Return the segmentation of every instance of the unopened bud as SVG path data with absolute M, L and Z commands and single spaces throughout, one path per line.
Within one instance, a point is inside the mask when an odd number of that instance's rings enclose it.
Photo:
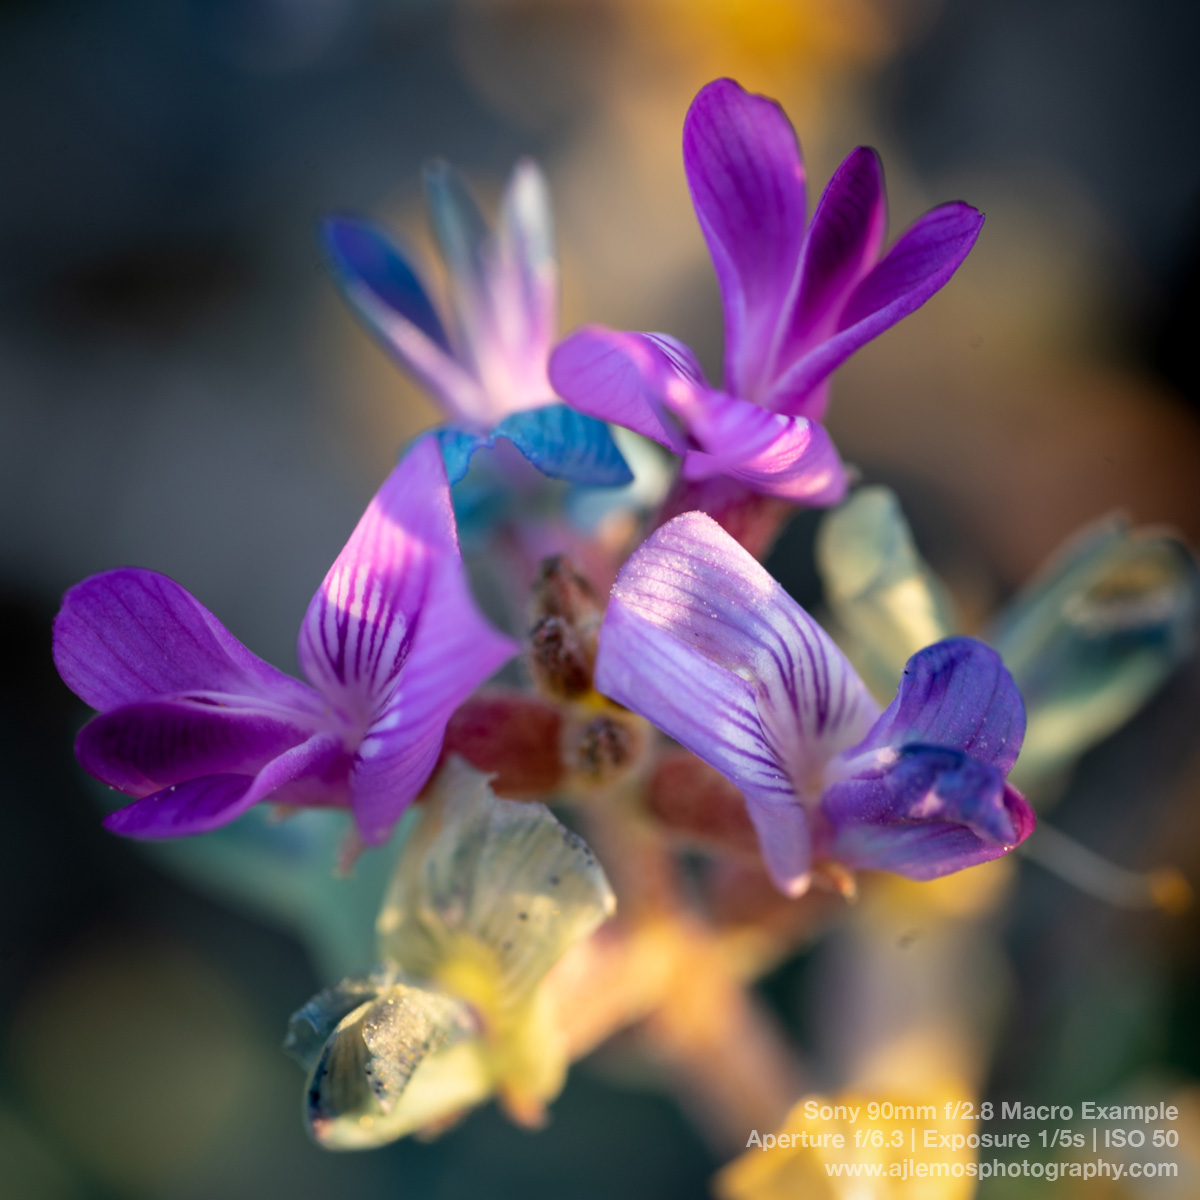
M 547 696 L 561 700 L 575 700 L 585 695 L 592 689 L 592 675 L 603 605 L 589 582 L 565 556 L 557 555 L 544 559 L 533 587 L 529 660 L 530 670 L 536 685 Z
M 580 782 L 591 784 L 610 783 L 636 766 L 647 744 L 646 730 L 642 720 L 632 714 L 615 710 L 610 712 L 591 715 L 569 722 L 564 730 L 563 760 Z
M 602 601 L 590 583 L 565 555 L 553 555 L 542 560 L 533 589 L 533 616 L 535 620 L 547 616 L 560 617 L 573 626 L 581 629 L 598 625 L 603 609 Z
M 575 628 L 561 616 L 544 616 L 534 626 L 530 634 L 529 667 L 535 683 L 543 693 L 556 699 L 571 700 L 587 694 L 592 688 L 593 657 L 588 652 Z

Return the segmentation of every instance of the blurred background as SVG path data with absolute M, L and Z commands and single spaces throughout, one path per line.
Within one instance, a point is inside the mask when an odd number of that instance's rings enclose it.
M 720 74 L 781 99 L 798 130 L 815 193 L 853 145 L 878 146 L 887 170 L 893 233 L 936 202 L 966 198 L 989 216 L 978 246 L 949 288 L 839 372 L 829 425 L 845 457 L 901 496 L 923 550 L 971 620 L 991 612 L 1081 523 L 1116 509 L 1200 539 L 1200 159 L 1194 136 L 1200 113 L 1200 9 L 1185 0 L 58 0 L 4 0 L 0 5 L 0 795 L 0 1196 L 18 1198 L 416 1196 L 703 1197 L 718 1161 L 666 1094 L 593 1063 L 576 1069 L 544 1135 L 519 1131 L 485 1108 L 438 1142 L 336 1157 L 309 1146 L 300 1123 L 301 1073 L 279 1050 L 288 1014 L 328 980 L 328 965 L 282 923 L 198 884 L 99 827 L 97 796 L 70 752 L 85 710 L 53 673 L 48 629 L 63 590 L 86 574 L 123 563 L 157 568 L 185 584 L 260 656 L 294 671 L 294 635 L 310 596 L 403 442 L 435 416 L 345 311 L 322 265 L 315 224 L 330 209 L 367 211 L 426 247 L 417 172 L 431 156 L 451 159 L 491 201 L 515 158 L 533 153 L 548 169 L 559 222 L 566 329 L 585 320 L 676 333 L 720 372 L 718 292 L 687 197 L 679 148 L 682 117 L 695 90 Z M 1113 911 L 1026 862 L 1004 922 L 1006 1014 L 988 1086 L 999 1094 L 1068 1103 L 1118 1087 L 1184 1095 L 1200 1073 L 1200 964 L 1196 918 Z M 1130 867 L 1169 861 L 1200 879 L 1200 668 L 1193 662 L 1133 722 L 1086 757 L 1054 814 L 1062 828 Z M 763 992 L 809 1053 L 816 1084 L 834 1073 L 837 931 L 764 981 Z M 806 604 L 822 601 L 810 560 L 814 521 L 800 517 L 772 562 Z

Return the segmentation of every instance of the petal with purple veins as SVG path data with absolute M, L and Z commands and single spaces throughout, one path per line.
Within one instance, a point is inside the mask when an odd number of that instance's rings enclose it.
M 862 146 L 850 154 L 835 173 L 817 205 L 801 251 L 797 291 L 773 356 L 777 376 L 821 339 L 831 334 L 852 290 L 874 266 L 886 231 L 886 204 L 881 163 L 874 150 Z M 823 410 L 812 407 L 813 395 L 807 396 L 809 403 L 785 408 L 773 395 L 766 402 L 770 408 L 819 419 Z
M 751 397 L 758 392 L 782 312 L 794 285 L 806 216 L 804 169 L 795 134 L 782 109 L 771 99 L 748 93 L 730 79 L 720 79 L 703 88 L 693 102 L 685 120 L 683 144 L 685 170 L 695 210 L 711 254 L 721 290 L 725 317 L 726 390 Z
M 862 279 L 846 301 L 833 334 L 797 360 L 771 383 L 772 405 L 782 411 L 810 411 L 804 404 L 814 389 L 857 350 L 920 307 L 950 280 L 976 241 L 984 220 L 983 215 L 968 205 L 958 202 L 941 206 L 918 220 L 898 241 L 879 264 Z
M 374 844 L 383 840 L 435 766 L 448 717 L 467 695 L 519 649 L 516 643 L 496 633 L 475 608 L 461 559 L 445 467 L 436 438 L 419 439 L 377 493 L 308 609 L 300 634 L 299 655 L 307 675 L 337 705 L 344 719 L 363 733 L 352 781 L 353 805 L 363 838 Z
M 600 636 L 596 673 L 597 689 L 645 717 L 725 775 L 747 796 L 756 826 L 768 840 L 763 855 L 784 889 L 799 887 L 807 870 L 803 816 L 796 799 L 809 793 L 828 759 L 861 738 L 879 710 L 837 647 L 744 549 L 708 517 L 694 513 L 682 515 L 654 533 L 630 559 L 615 584 Z M 787 839 L 778 831 L 781 820 L 790 831 Z
M 88 578 L 67 591 L 53 627 L 54 661 L 64 681 L 84 701 L 101 712 L 131 703 L 188 697 L 240 706 L 278 709 L 282 718 L 321 713 L 321 702 L 312 690 L 253 655 L 202 605 L 181 586 L 158 572 L 122 567 Z
M 1005 782 L 1003 771 L 957 751 L 915 744 L 826 790 L 820 806 L 825 823 L 818 851 L 853 868 L 886 870 L 919 880 L 931 879 L 999 857 L 1027 838 L 1035 826 L 1034 814 L 1022 795 Z
M 341 717 L 365 730 L 387 703 L 410 649 L 415 626 L 437 570 L 444 561 L 461 561 L 445 468 L 436 438 L 419 439 L 381 486 L 311 602 L 301 628 L 298 647 L 300 661 L 311 682 L 339 706 Z
M 456 555 L 439 563 L 416 625 L 410 650 L 391 699 L 365 734 L 351 778 L 352 805 L 361 836 L 371 845 L 383 842 L 437 765 L 449 719 L 471 692 L 520 651 L 519 643 L 496 632 L 477 610 L 461 560 Z
M 855 773 L 854 759 L 916 743 L 962 752 L 1005 774 L 1012 768 L 1021 747 L 1025 726 L 1025 708 L 1019 692 L 998 654 L 983 643 L 968 637 L 955 637 L 931 645 L 912 656 L 905 667 L 897 695 L 861 743 L 843 754 L 847 771 Z

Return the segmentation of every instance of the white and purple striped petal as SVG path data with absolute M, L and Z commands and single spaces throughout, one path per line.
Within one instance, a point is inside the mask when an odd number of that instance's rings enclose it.
M 683 141 L 684 166 L 696 214 L 709 248 L 721 289 L 725 317 L 726 391 L 754 399 L 762 389 L 776 332 L 794 286 L 806 219 L 804 168 L 794 131 L 777 102 L 745 91 L 731 79 L 719 79 L 700 90 L 685 119 Z
M 312 600 L 301 627 L 298 650 L 303 669 L 315 686 L 338 707 L 340 716 L 363 734 L 388 705 L 410 653 L 422 614 L 428 612 L 446 569 L 463 570 L 446 472 L 436 438 L 419 439 L 379 489 Z
M 778 885 L 793 893 L 804 889 L 809 865 L 802 799 L 816 801 L 825 762 L 862 738 L 879 709 L 838 648 L 749 554 L 708 517 L 695 513 L 680 516 L 654 533 L 627 562 L 614 587 L 600 636 L 595 680 L 600 691 L 642 715 L 725 775 L 744 793 L 763 842 L 764 857 Z
M 456 554 L 437 563 L 404 666 L 390 700 L 364 736 L 351 777 L 351 801 L 360 833 L 371 845 L 385 840 L 400 815 L 413 800 L 436 765 L 450 717 L 472 691 L 519 652 L 520 644 L 494 630 L 477 610 L 460 557 Z
M 343 718 L 361 739 L 351 781 L 351 800 L 363 837 L 373 843 L 383 840 L 433 769 L 450 712 L 482 681 L 519 650 L 518 644 L 496 633 L 479 614 L 470 595 L 459 550 L 445 469 L 436 439 L 420 439 L 380 489 L 311 603 L 300 634 L 299 655 L 307 675 L 336 705 Z

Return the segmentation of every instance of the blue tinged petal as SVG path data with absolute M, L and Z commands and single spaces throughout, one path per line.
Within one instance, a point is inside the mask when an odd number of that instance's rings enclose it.
M 465 428 L 451 425 L 437 430 L 431 435 L 437 439 L 441 450 L 449 484 L 453 486 L 464 478 L 468 470 L 472 456 L 481 446 L 490 445 L 494 439 Z
M 821 854 L 854 868 L 887 870 L 915 879 L 928 880 L 999 857 L 1027 838 L 1034 828 L 1034 814 L 1021 795 L 1005 781 L 1003 771 L 955 750 L 910 744 L 891 760 L 882 759 L 855 776 L 827 788 L 820 806 L 826 822 L 818 849 Z
M 325 220 L 321 227 L 322 238 L 339 283 L 348 293 L 363 287 L 385 306 L 406 319 L 444 351 L 450 354 L 450 347 L 445 330 L 418 276 L 403 254 L 385 233 L 366 221 L 348 216 L 335 216 Z
M 323 238 L 343 293 L 371 333 L 394 358 L 456 418 L 477 422 L 487 421 L 490 405 L 478 381 L 456 356 L 444 328 L 413 269 L 385 235 L 367 223 L 352 218 L 334 218 L 323 225 Z
M 632 482 L 633 476 L 605 423 L 561 405 L 555 404 L 515 413 L 501 421 L 489 436 L 456 426 L 445 427 L 432 434 L 439 441 L 450 485 L 454 485 L 465 477 L 472 457 L 477 450 L 492 448 L 498 438 L 506 438 L 535 466 L 547 476 L 587 486 L 605 487 L 622 486 Z
M 590 486 L 621 486 L 632 482 L 633 475 L 616 445 L 608 426 L 602 421 L 575 411 L 565 405 L 553 404 L 512 414 L 497 426 L 493 436 L 508 438 L 526 458 L 548 476 Z

